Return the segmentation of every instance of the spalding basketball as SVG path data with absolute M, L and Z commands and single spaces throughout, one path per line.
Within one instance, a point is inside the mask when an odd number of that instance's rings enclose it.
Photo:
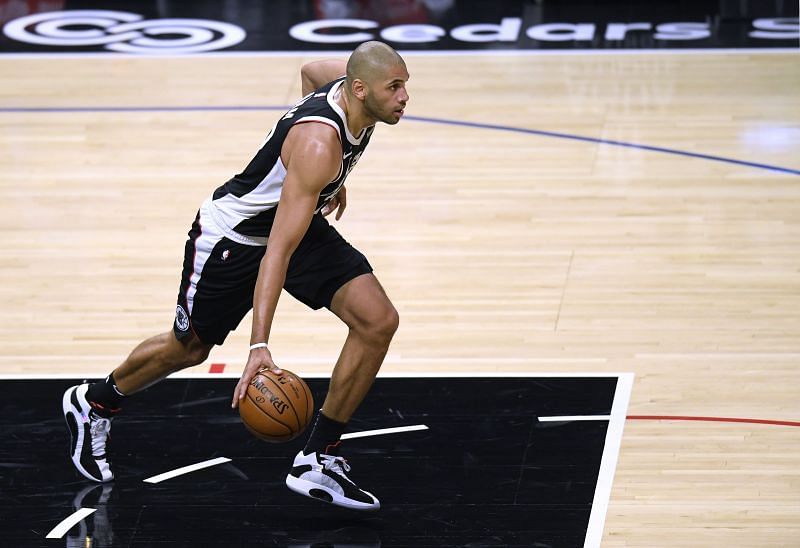
M 285 369 L 278 376 L 266 368 L 255 375 L 248 387 L 245 396 L 239 403 L 239 413 L 246 428 L 257 437 L 263 440 L 276 443 L 289 441 L 302 433 L 307 427 L 313 415 L 314 404 L 311 392 L 307 385 L 300 377 Z

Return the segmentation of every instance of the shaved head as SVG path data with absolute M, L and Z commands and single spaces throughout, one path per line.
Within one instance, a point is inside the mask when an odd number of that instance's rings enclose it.
M 358 46 L 349 57 L 346 67 L 347 87 L 351 88 L 353 82 L 356 78 L 368 84 L 383 78 L 389 68 L 398 65 L 405 67 L 405 63 L 401 56 L 392 48 L 386 44 L 378 41 L 368 41 Z
M 402 116 L 409 97 L 406 88 L 406 82 L 410 79 L 404 60 L 393 48 L 379 41 L 368 41 L 358 46 L 349 57 L 346 67 L 346 81 L 342 98 L 346 101 L 349 113 L 354 113 L 362 119 L 367 126 L 377 121 L 381 121 L 388 124 L 396 124 Z

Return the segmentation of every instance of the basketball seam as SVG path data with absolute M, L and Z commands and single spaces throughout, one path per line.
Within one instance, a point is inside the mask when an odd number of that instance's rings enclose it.
M 284 397 L 286 402 L 291 408 L 295 416 L 297 423 L 297 432 L 298 434 L 303 430 L 301 425 L 299 416 L 291 400 L 288 395 L 276 381 L 270 377 L 265 376 L 263 377 L 268 379 L 280 390 Z
M 254 407 L 260 412 L 266 416 L 273 420 L 277 423 L 285 427 L 290 433 L 286 434 L 290 436 L 297 435 L 292 433 L 292 429 L 289 425 L 274 417 L 261 408 L 249 394 L 246 394 L 246 397 L 251 400 Z M 261 433 L 263 435 L 267 434 Z

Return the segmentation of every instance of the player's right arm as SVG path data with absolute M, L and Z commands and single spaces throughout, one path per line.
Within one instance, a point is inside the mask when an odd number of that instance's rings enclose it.
M 250 344 L 267 343 L 280 294 L 285 282 L 289 260 L 309 227 L 322 189 L 336 177 L 340 168 L 342 152 L 336 131 L 328 125 L 319 123 L 306 123 L 296 125 L 290 130 L 282 147 L 281 158 L 287 170 L 264 257 L 261 262 L 253 298 L 253 319 Z M 247 363 L 233 396 L 232 407 L 236 407 L 245 394 L 248 384 L 259 370 L 266 368 L 279 372 L 266 346 L 250 350 Z
M 302 96 L 305 96 L 328 83 L 342 76 L 346 73 L 346 62 L 343 60 L 330 59 L 311 62 L 303 65 L 301 69 Z

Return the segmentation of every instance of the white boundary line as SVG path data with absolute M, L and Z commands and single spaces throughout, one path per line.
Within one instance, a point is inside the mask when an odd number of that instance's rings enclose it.
M 63 520 L 50 531 L 45 538 L 52 539 L 57 539 L 62 538 L 67 531 L 82 520 L 96 511 L 96 509 L 90 508 L 80 508 Z
M 498 358 L 458 357 L 411 358 L 393 355 L 389 355 L 384 361 L 385 365 L 395 364 L 395 365 L 444 363 L 461 365 L 466 364 L 485 364 L 489 362 L 493 365 L 504 366 L 510 364 L 550 364 L 573 363 L 600 364 L 609 362 L 607 358 L 597 357 L 556 357 L 524 358 L 502 357 Z M 50 363 L 56 362 L 75 361 L 75 356 L 13 355 L 12 354 L 0 355 L 0 361 L 13 362 L 39 362 L 46 361 Z M 281 360 L 281 365 L 292 367 L 307 364 L 318 364 L 322 362 L 319 356 L 303 356 L 290 358 Z M 230 366 L 239 363 L 244 369 L 244 361 L 240 361 L 242 356 L 237 354 L 236 356 L 226 355 L 210 359 L 204 364 L 217 363 L 225 363 Z M 116 363 L 119 359 L 119 355 L 99 355 L 97 356 L 81 357 L 81 362 L 112 362 Z
M 378 375 L 377 379 L 392 378 L 512 378 L 516 377 L 523 378 L 535 377 L 550 378 L 598 378 L 619 377 L 633 374 L 625 372 L 579 373 L 572 372 L 558 373 L 547 372 L 477 371 L 475 372 L 445 372 L 439 373 L 423 372 L 390 373 Z M 79 382 L 85 379 L 96 379 L 103 378 L 106 374 L 57 374 L 0 374 L 0 380 L 75 380 Z M 184 374 L 178 373 L 167 378 L 167 380 L 192 379 L 239 379 L 241 375 L 237 373 L 218 373 Z M 291 371 L 304 378 L 317 379 L 325 379 L 330 378 L 330 373 L 303 373 L 293 370 Z M 492 362 L 488 357 L 486 362 Z
M 610 415 L 582 415 L 580 416 L 560 416 L 538 417 L 538 422 L 562 422 L 585 421 L 609 421 L 611 417 Z
M 182 475 L 202 469 L 232 461 L 231 459 L 226 457 L 217 457 L 219 458 L 212 459 L 172 470 L 161 474 L 144 479 L 143 482 L 154 484 Z
M 413 425 L 411 426 L 397 427 L 381 429 L 347 433 L 341 436 L 342 440 L 383 435 L 422 430 L 428 430 L 428 425 Z
M 438 51 L 398 50 L 400 54 L 406 57 L 447 56 L 566 56 L 591 55 L 630 55 L 643 54 L 652 55 L 677 54 L 681 55 L 714 54 L 800 54 L 800 48 L 765 47 L 765 48 L 704 48 L 674 49 L 600 49 L 526 50 L 442 50 Z M 224 51 L 189 54 L 170 54 L 166 53 L 134 54 L 107 52 L 72 52 L 66 51 L 62 53 L 0 53 L 0 59 L 9 58 L 29 59 L 36 58 L 79 58 L 92 57 L 114 59 L 127 58 L 178 59 L 198 57 L 252 57 L 257 58 L 280 57 L 324 57 L 334 55 L 349 55 L 353 49 L 344 50 L 294 51 Z
M 614 397 L 596 487 L 585 541 L 584 548 L 600 548 L 602 539 L 605 521 L 610 500 L 611 490 L 619 453 L 634 377 L 633 373 L 623 373 L 619 375 Z

